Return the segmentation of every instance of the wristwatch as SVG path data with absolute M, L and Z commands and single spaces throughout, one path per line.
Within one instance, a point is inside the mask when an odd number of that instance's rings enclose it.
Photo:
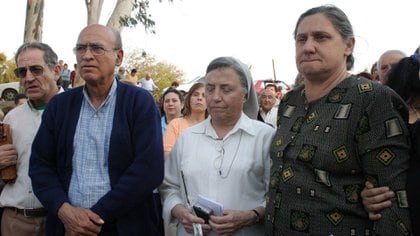
M 254 222 L 256 223 L 259 223 L 261 219 L 260 215 L 257 210 L 253 209 L 252 210 L 255 214 L 254 220 L 255 218 Z

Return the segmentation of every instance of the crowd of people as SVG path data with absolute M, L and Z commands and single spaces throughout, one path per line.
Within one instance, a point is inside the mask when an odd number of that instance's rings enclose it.
M 124 56 L 121 34 L 113 29 L 99 24 L 89 25 L 81 30 L 74 49 L 77 63 L 72 72 L 48 44 L 36 42 L 25 43 L 18 48 L 15 59 L 17 67 L 14 72 L 23 86 L 24 94 L 17 96 L 16 106 L 7 113 L 2 122 L 10 126 L 12 142 L 0 144 L 0 178 L 6 169 L 15 166 L 16 178 L 5 180 L 0 197 L 0 206 L 3 210 L 1 221 L 1 235 L 233 235 L 237 236 L 268 235 L 420 235 L 420 193 L 418 186 L 420 145 L 420 58 L 418 50 L 411 57 L 395 49 L 385 51 L 369 72 L 350 74 L 355 59 L 353 53 L 356 42 L 350 21 L 342 10 L 331 4 L 308 9 L 300 16 L 294 28 L 297 74 L 295 86 L 289 91 L 283 91 L 274 84 L 268 84 L 257 95 L 249 67 L 237 58 L 227 56 L 215 58 L 208 64 L 204 76 L 185 93 L 178 90 L 176 82 L 156 101 L 151 92 L 158 90 L 149 72 L 139 80 L 137 68 L 128 72 L 121 66 Z

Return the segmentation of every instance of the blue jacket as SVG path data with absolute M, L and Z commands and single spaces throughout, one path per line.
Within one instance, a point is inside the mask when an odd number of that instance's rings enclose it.
M 117 91 L 116 105 L 110 142 L 109 157 L 108 161 L 111 190 L 100 199 L 90 210 L 96 213 L 106 222 L 114 222 L 120 235 L 156 235 L 159 214 L 156 210 L 152 191 L 159 186 L 163 179 L 164 172 L 163 149 L 160 116 L 153 97 L 144 89 L 118 82 Z M 83 98 L 83 88 L 79 87 L 57 95 L 52 98 L 43 114 L 41 125 L 33 143 L 29 170 L 34 192 L 41 202 L 48 209 L 48 214 L 46 226 L 46 235 L 64 235 L 64 229 L 63 225 L 57 216 L 58 210 L 62 204 L 69 201 L 68 192 L 72 171 L 73 141 Z

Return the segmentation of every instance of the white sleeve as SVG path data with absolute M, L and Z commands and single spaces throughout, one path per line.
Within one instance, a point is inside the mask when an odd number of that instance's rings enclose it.
M 181 154 L 180 147 L 182 142 L 180 139 L 174 146 L 168 157 L 165 162 L 165 176 L 164 180 L 159 189 L 161 196 L 162 203 L 163 207 L 163 217 L 164 221 L 170 224 L 177 224 L 177 219 L 172 216 L 171 212 L 174 207 L 178 204 L 184 204 L 182 193 L 184 191 L 180 188 L 184 188 L 183 187 L 180 170 L 180 162 Z

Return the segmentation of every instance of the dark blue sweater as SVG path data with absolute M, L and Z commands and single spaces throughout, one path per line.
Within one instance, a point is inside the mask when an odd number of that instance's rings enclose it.
M 153 98 L 148 91 L 133 86 L 118 82 L 116 106 L 111 134 L 108 164 L 111 186 L 111 190 L 100 199 L 91 209 L 105 221 L 115 223 L 120 235 L 156 235 L 158 218 L 152 194 L 153 189 L 157 188 L 163 180 L 164 173 L 162 136 L 159 113 Z M 48 209 L 46 235 L 64 235 L 64 228 L 57 216 L 58 210 L 62 204 L 69 201 L 68 192 L 72 171 L 73 141 L 83 98 L 82 86 L 57 95 L 51 100 L 43 114 L 41 125 L 33 143 L 29 170 L 34 192 L 43 205 Z

